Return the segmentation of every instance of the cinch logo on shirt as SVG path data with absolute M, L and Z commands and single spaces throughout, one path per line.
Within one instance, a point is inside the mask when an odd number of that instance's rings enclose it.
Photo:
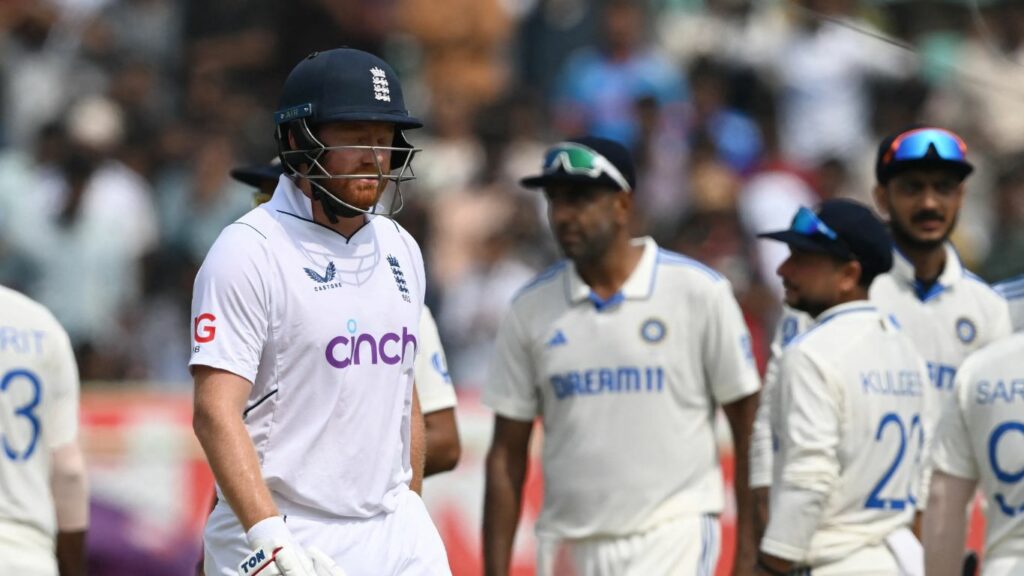
M 550 381 L 557 399 L 562 400 L 572 396 L 611 394 L 639 392 L 661 392 L 664 387 L 664 371 L 662 367 L 620 367 L 616 368 L 602 368 L 568 372 L 551 376 Z
M 349 320 L 347 327 L 350 335 L 339 335 L 330 340 L 325 349 L 325 356 L 328 363 L 335 368 L 342 369 L 355 365 L 367 364 L 376 365 L 381 362 L 388 365 L 395 365 L 403 362 L 406 356 L 408 346 L 412 345 L 412 355 L 416 351 L 417 341 L 414 335 L 410 334 L 407 327 L 403 326 L 401 335 L 389 331 L 378 337 L 367 333 L 357 333 L 357 326 L 355 320 Z

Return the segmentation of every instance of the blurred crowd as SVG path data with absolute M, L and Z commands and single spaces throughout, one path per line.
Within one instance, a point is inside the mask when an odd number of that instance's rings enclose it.
M 427 128 L 407 135 L 422 150 L 413 163 L 418 179 L 405 188 L 407 208 L 397 217 L 422 243 L 429 277 L 428 303 L 436 313 L 456 386 L 471 390 L 483 382 L 497 324 L 518 288 L 557 257 L 542 198 L 517 186 L 518 178 L 538 169 L 545 146 L 563 136 L 591 133 L 617 139 L 631 148 L 639 168 L 636 233 L 653 235 L 662 245 L 707 263 L 731 279 L 763 357 L 782 291 L 774 271 L 787 249 L 753 240 L 756 232 L 784 227 L 797 207 L 840 195 L 870 202 L 875 149 L 882 136 L 913 123 L 935 123 L 960 132 L 979 171 L 968 182 L 967 204 L 954 240 L 965 262 L 989 281 L 1024 273 L 1024 3 L 1014 0 L 606 0 L 27 0 L 0 2 L 0 283 L 28 293 L 49 306 L 69 330 L 85 380 L 149 381 L 186 388 L 192 278 L 219 230 L 252 207 L 251 190 L 228 176 L 232 167 L 269 161 L 275 154 L 271 117 L 282 80 L 294 64 L 314 50 L 346 45 L 380 53 L 399 72 L 412 113 L 426 120 Z

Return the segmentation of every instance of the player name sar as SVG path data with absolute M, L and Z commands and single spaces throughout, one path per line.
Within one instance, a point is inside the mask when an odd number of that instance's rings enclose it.
M 574 396 L 588 396 L 610 394 L 655 392 L 660 393 L 664 388 L 664 369 L 660 367 L 618 367 L 614 368 L 597 368 L 552 375 L 550 381 L 557 399 L 561 400 Z
M 980 380 L 977 384 L 975 396 L 975 402 L 980 405 L 993 404 L 999 402 L 1011 403 L 1024 401 L 1024 378 L 1015 378 L 1007 380 Z
M 862 387 L 862 392 L 869 394 L 896 396 L 921 396 L 923 387 L 921 375 L 917 372 L 909 370 L 889 371 L 870 370 L 872 371 L 861 372 L 860 376 Z

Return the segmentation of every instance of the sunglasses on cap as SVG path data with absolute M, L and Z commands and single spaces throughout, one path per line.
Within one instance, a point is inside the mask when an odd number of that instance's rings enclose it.
M 622 174 L 607 158 L 586 146 L 570 142 L 564 142 L 555 145 L 545 154 L 543 170 L 545 174 L 550 174 L 561 170 L 568 174 L 585 176 L 596 179 L 603 175 L 608 177 L 618 185 L 624 191 L 631 192 L 632 188 Z
M 883 164 L 888 164 L 895 161 L 906 161 L 926 159 L 932 147 L 942 160 L 961 162 L 966 162 L 967 145 L 960 137 L 950 131 L 938 128 L 922 128 L 908 131 L 896 137 L 883 157 Z
M 808 237 L 822 236 L 836 243 L 846 252 L 850 258 L 854 255 L 847 245 L 832 228 L 822 221 L 816 213 L 807 207 L 800 207 L 793 219 L 789 230 Z

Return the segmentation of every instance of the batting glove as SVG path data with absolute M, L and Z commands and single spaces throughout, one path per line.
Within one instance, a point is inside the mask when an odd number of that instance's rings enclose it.
M 239 564 L 238 576 L 345 576 L 344 571 L 330 558 L 318 549 L 311 547 L 305 549 L 296 543 L 281 517 L 270 517 L 254 525 L 246 535 L 253 552 Z

